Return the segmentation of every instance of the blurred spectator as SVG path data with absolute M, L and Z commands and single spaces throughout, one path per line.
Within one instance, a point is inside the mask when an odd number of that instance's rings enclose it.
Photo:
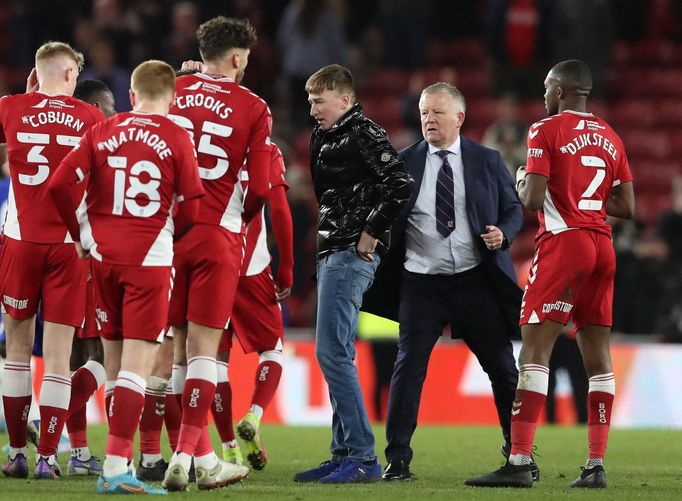
M 431 15 L 432 1 L 421 1 L 417 6 L 413 0 L 379 0 L 379 13 L 386 42 L 386 63 L 390 66 L 411 69 L 422 67 L 424 59 L 424 47 L 426 42 Z
M 526 164 L 526 139 L 529 125 L 519 118 L 519 104 L 516 95 L 509 93 L 505 93 L 497 100 L 497 120 L 488 127 L 483 136 L 482 144 L 487 147 L 498 150 L 513 178 L 519 166 Z
M 631 332 L 636 334 L 659 333 L 661 329 L 661 322 L 670 310 L 670 306 L 672 298 L 671 294 L 674 290 L 679 280 L 679 274 L 671 272 L 668 259 L 668 248 L 665 242 L 656 236 L 645 236 L 636 242 L 633 251 L 636 258 L 636 266 L 637 278 L 628 291 L 633 297 L 633 307 L 635 316 Z
M 498 93 L 512 90 L 524 97 L 535 96 L 537 86 L 535 82 L 544 80 L 543 70 L 537 64 L 545 56 L 547 44 L 546 32 L 547 26 L 547 16 L 546 1 L 538 0 L 491 0 L 488 4 L 486 24 L 487 39 L 489 51 L 496 64 L 493 82 Z
M 613 238 L 616 255 L 616 274 L 614 282 L 614 299 L 613 330 L 628 334 L 647 334 L 661 331 L 663 321 L 667 316 L 674 298 L 673 294 L 679 281 L 679 271 L 671 273 L 668 244 L 656 235 L 642 234 L 642 225 L 635 220 L 625 221 L 615 218 L 608 218 L 613 228 Z
M 72 32 L 72 36 L 74 41 L 74 47 L 78 50 L 86 53 L 94 46 L 98 39 L 98 31 L 92 19 L 83 17 L 77 19 L 74 24 Z
M 556 60 L 579 59 L 584 61 L 592 68 L 593 80 L 592 97 L 601 97 L 604 90 L 604 72 L 608 58 L 610 54 L 613 40 L 613 24 L 610 12 L 610 5 L 608 0 L 555 0 L 552 4 L 552 11 L 549 31 L 551 38 L 552 57 Z
M 615 4 L 611 10 L 611 17 L 612 17 L 616 34 L 619 38 L 630 42 L 639 40 L 644 36 L 646 29 L 646 22 L 648 15 L 650 0 L 630 0 L 623 2 L 618 2 L 617 7 Z
M 571 385 L 576 415 L 576 423 L 587 424 L 587 407 L 588 379 L 583 365 L 582 358 L 574 332 L 570 333 L 562 333 L 556 340 L 549 363 L 549 375 L 547 395 L 545 406 L 547 423 L 556 423 L 556 403 L 555 394 L 557 370 L 563 369 L 567 372 Z
M 35 50 L 33 47 L 33 36 L 34 32 L 30 9 L 26 3 L 22 2 L 11 2 L 8 6 L 9 11 L 8 13 L 6 29 L 2 30 L 5 34 L 7 45 L 3 47 L 3 51 L 7 51 L 7 61 L 16 66 L 33 66 L 33 58 Z
M 116 64 L 115 57 L 114 48 L 108 40 L 103 38 L 97 40 L 93 45 L 87 49 L 86 68 L 81 74 L 81 78 L 86 79 L 97 79 L 103 81 L 111 89 L 114 96 L 116 108 L 117 112 L 127 111 L 131 109 L 129 96 L 130 82 L 130 72 L 126 69 Z
M 315 234 L 311 231 L 315 226 L 314 203 L 312 199 L 312 188 L 309 174 L 299 166 L 292 164 L 287 169 L 286 177 L 290 187 L 287 196 L 292 214 L 294 237 L 294 283 L 292 291 L 292 296 L 283 306 L 289 310 L 291 324 L 296 326 L 313 325 L 313 310 L 315 305 L 313 282 L 311 278 L 315 272 Z
M 305 83 L 310 75 L 322 67 L 332 63 L 345 64 L 346 54 L 346 43 L 340 13 L 335 3 L 325 0 L 294 0 L 286 7 L 277 35 L 277 44 L 281 54 L 282 71 L 287 82 L 291 105 L 292 118 L 296 127 L 304 127 L 312 123 L 309 116 L 309 106 L 305 89 Z
M 194 3 L 187 1 L 182 1 L 174 5 L 172 11 L 172 31 L 168 37 L 166 45 L 167 57 L 166 61 L 178 70 L 181 66 L 183 61 L 190 60 L 195 60 L 199 58 L 199 53 L 198 42 L 196 32 L 199 26 L 199 16 L 197 8 Z
M 130 66 L 131 62 L 129 61 L 130 45 L 133 39 L 133 35 L 130 25 L 135 23 L 135 11 L 131 10 L 126 12 L 121 8 L 123 4 L 117 0 L 93 0 L 92 5 L 92 18 L 98 32 L 100 38 L 107 40 L 112 50 L 112 58 L 116 65 Z M 131 108 L 126 106 L 125 112 Z M 88 50 L 85 46 L 81 50 Z M 118 111 L 125 111 L 122 109 Z
M 671 209 L 661 215 L 658 224 L 658 235 L 667 243 L 669 250 L 669 256 L 672 264 L 678 272 L 682 269 L 682 175 L 674 178 L 671 184 L 672 205 Z
M 624 333 L 636 333 L 637 316 L 636 299 L 631 292 L 638 282 L 638 268 L 637 259 L 634 253 L 634 247 L 641 231 L 638 223 L 635 219 L 627 220 L 616 218 L 608 218 L 607 222 L 612 225 L 612 234 L 616 258 L 616 272 L 614 280 L 613 331 Z

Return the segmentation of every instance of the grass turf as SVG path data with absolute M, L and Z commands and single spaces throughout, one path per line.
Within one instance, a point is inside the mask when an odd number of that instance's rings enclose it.
M 499 452 L 500 434 L 492 428 L 474 427 L 419 427 L 413 441 L 415 456 L 410 467 L 418 479 L 411 483 L 379 483 L 367 485 L 333 486 L 294 483 L 291 479 L 295 472 L 313 467 L 326 458 L 330 431 L 324 428 L 302 428 L 264 425 L 262 433 L 270 458 L 268 466 L 261 472 L 254 471 L 245 482 L 218 491 L 179 493 L 173 497 L 200 497 L 206 499 L 289 499 L 297 501 L 312 499 L 348 499 L 361 496 L 363 500 L 427 499 L 520 499 L 561 499 L 565 498 L 611 500 L 649 499 L 653 500 L 682 499 L 682 471 L 680 464 L 682 453 L 682 432 L 666 430 L 612 430 L 607 461 L 608 489 L 590 491 L 569 489 L 567 484 L 580 474 L 579 466 L 584 462 L 586 450 L 586 428 L 563 428 L 546 426 L 539 429 L 536 442 L 541 456 L 536 459 L 541 469 L 541 481 L 531 489 L 477 489 L 464 486 L 463 482 L 467 477 L 484 473 L 498 467 L 503 460 Z M 63 478 L 57 481 L 15 480 L 2 477 L 0 481 L 0 500 L 62 500 L 75 501 L 92 499 L 95 492 L 95 478 Z M 106 435 L 106 426 L 94 426 L 88 431 L 93 454 L 102 456 Z M 385 445 L 383 427 L 375 427 L 379 454 Z M 62 454 L 60 460 L 65 469 L 69 454 Z M 5 443 L 8 437 L 0 435 L 0 443 Z M 167 445 L 163 456 L 168 457 Z

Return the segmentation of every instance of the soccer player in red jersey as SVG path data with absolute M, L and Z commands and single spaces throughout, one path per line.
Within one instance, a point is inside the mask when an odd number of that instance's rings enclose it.
M 165 424 L 171 450 L 174 451 L 177 446 L 181 417 L 180 403 L 182 390 L 176 396 L 173 392 L 172 380 L 173 356 L 174 351 L 172 334 L 173 330 L 169 327 L 155 358 L 151 375 L 147 382 L 145 397 L 145 404 L 139 424 L 140 432 L 140 457 L 136 473 L 137 478 L 144 481 L 162 481 L 168 466 L 161 453 L 161 446 L 160 439 L 163 426 Z M 201 69 L 176 70 L 176 77 L 197 72 Z M 203 68 L 203 63 L 193 61 L 199 68 Z
M 273 279 L 269 264 L 271 259 L 267 245 L 267 234 L 263 212 L 253 220 L 246 234 L 246 250 L 230 325 L 220 343 L 216 392 L 212 409 L 215 422 L 222 441 L 224 460 L 241 465 L 242 455 L 236 441 L 232 424 L 232 393 L 228 373 L 229 350 L 232 346 L 232 335 L 237 337 L 245 353 L 258 352 L 259 364 L 256 370 L 254 391 L 249 411 L 237 426 L 237 432 L 246 445 L 246 456 L 253 469 L 262 470 L 267 463 L 267 456 L 260 437 L 259 428 L 263 412 L 274 396 L 281 378 L 283 358 L 282 352 L 283 326 L 280 302 L 290 295 L 293 279 L 293 229 L 292 218 L 286 195 L 288 187 L 285 177 L 285 166 L 281 152 L 275 144 L 271 144 L 272 155 L 270 167 L 271 173 L 268 203 L 272 228 L 279 248 L 279 267 L 277 281 Z
M 194 222 L 198 209 L 198 199 L 203 193 L 192 143 L 188 134 L 166 117 L 175 93 L 175 74 L 170 66 L 160 61 L 147 61 L 136 67 L 131 78 L 131 102 L 134 111 L 117 115 L 94 127 L 83 138 L 79 146 L 63 160 L 50 185 L 50 192 L 81 254 L 92 257 L 92 271 L 97 317 L 103 342 L 107 380 L 117 380 L 107 405 L 110 429 L 106 447 L 106 457 L 97 487 L 98 493 L 165 493 L 163 489 L 152 487 L 137 480 L 128 466 L 132 456 L 132 442 L 143 407 L 146 383 L 154 356 L 165 331 L 172 278 L 173 239 L 182 236 Z M 70 209 L 72 188 L 81 183 L 87 185 L 83 216 L 79 227 L 75 214 Z M 172 213 L 175 204 L 181 204 L 174 219 Z
M 221 334 L 228 323 L 237 289 L 244 244 L 244 226 L 259 214 L 268 192 L 270 150 L 271 115 L 264 101 L 239 84 L 247 65 L 250 48 L 256 41 L 255 29 L 246 21 L 217 17 L 202 24 L 197 32 L 204 67 L 203 72 L 177 78 L 177 96 L 171 112 L 176 123 L 186 128 L 193 136 L 206 197 L 202 200 L 196 226 L 176 246 L 174 264 L 176 272 L 168 323 L 173 326 L 175 349 L 174 387 L 178 390 L 185 379 L 182 397 L 182 420 L 177 447 L 165 475 L 164 484 L 169 490 L 186 490 L 192 456 L 201 488 L 215 488 L 240 480 L 248 474 L 248 468 L 223 461 L 213 451 L 207 427 L 207 414 L 213 401 L 216 384 L 216 356 Z M 186 363 L 186 377 L 181 369 Z
M 580 477 L 571 483 L 571 487 L 596 488 L 606 487 L 604 459 L 615 391 L 609 348 L 615 263 L 610 227 L 606 223 L 606 215 L 628 219 L 633 218 L 635 205 L 632 177 L 622 140 L 604 120 L 588 112 L 586 103 L 592 87 L 592 76 L 589 68 L 583 61 L 567 60 L 552 67 L 545 80 L 545 106 L 550 116 L 532 125 L 529 131 L 527 165 L 517 171 L 517 191 L 522 202 L 529 210 L 538 210 L 540 228 L 536 238 L 537 244 L 523 299 L 520 320 L 523 344 L 519 357 L 519 381 L 512 409 L 511 450 L 508 462 L 497 471 L 467 480 L 467 485 L 495 487 L 531 487 L 532 480 L 529 466 L 538 416 L 545 403 L 548 383 L 548 365 L 553 346 L 563 326 L 573 319 L 585 368 L 589 377 L 588 408 L 588 459 Z
M 43 347 L 45 368 L 40 397 L 41 427 L 35 478 L 56 479 L 55 456 L 72 394 L 69 361 L 74 329 L 83 323 L 85 299 L 85 268 L 80 260 L 64 223 L 59 217 L 47 190 L 48 183 L 59 163 L 92 125 L 104 119 L 101 110 L 72 97 L 78 75 L 83 63 L 83 56 L 68 45 L 60 42 L 49 42 L 39 47 L 35 57 L 35 71 L 29 79 L 36 77 L 37 91 L 0 98 L 0 143 L 7 143 L 11 182 L 0 262 L 2 308 L 7 335 L 7 357 L 3 377 L 3 400 L 10 439 L 9 461 L 3 466 L 3 474 L 13 477 L 25 477 L 29 474 L 26 459 L 27 415 L 31 402 L 31 384 L 30 361 L 34 336 L 35 314 L 40 303 L 44 323 Z
M 84 262 L 87 276 L 85 314 L 84 324 L 75 331 L 70 362 L 70 368 L 73 372 L 71 379 L 72 383 L 72 393 L 66 425 L 71 447 L 71 455 L 67 467 L 67 475 L 99 475 L 101 471 L 100 459 L 90 453 L 87 438 L 87 401 L 105 381 L 102 345 L 98 332 L 89 260 Z M 115 114 L 115 110 L 113 94 L 103 81 L 86 79 L 78 81 L 73 96 L 100 109 L 107 119 Z

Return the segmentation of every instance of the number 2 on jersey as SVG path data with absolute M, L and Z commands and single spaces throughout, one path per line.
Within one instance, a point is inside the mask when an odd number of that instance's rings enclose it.
M 606 164 L 603 159 L 595 156 L 581 156 L 581 162 L 584 167 L 589 167 L 596 168 L 595 175 L 585 191 L 584 191 L 578 204 L 578 209 L 588 211 L 600 211 L 604 202 L 600 199 L 591 199 L 606 177 Z
M 114 192 L 112 214 L 122 216 L 124 207 L 132 215 L 138 217 L 150 217 L 157 213 L 161 206 L 158 188 L 160 187 L 161 173 L 158 167 L 152 162 L 145 160 L 140 160 L 132 165 L 128 177 L 126 171 L 128 158 L 120 156 L 108 156 L 107 161 L 109 166 L 115 169 L 114 180 Z M 143 206 L 137 203 L 136 197 L 142 193 L 149 199 L 149 203 Z M 138 176 L 145 172 L 151 179 L 144 184 Z M 126 178 L 128 178 L 130 186 L 126 191 Z

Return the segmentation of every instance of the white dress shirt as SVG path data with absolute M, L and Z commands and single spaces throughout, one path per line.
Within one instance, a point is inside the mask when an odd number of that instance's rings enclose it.
M 455 230 L 447 237 L 443 237 L 437 230 L 435 212 L 436 187 L 438 174 L 443 162 L 436 154 L 439 149 L 429 144 L 424 173 L 416 202 L 408 217 L 406 229 L 406 260 L 404 264 L 405 269 L 413 273 L 450 275 L 468 270 L 478 265 L 482 260 L 473 240 L 479 236 L 472 235 L 466 211 L 466 196 L 460 137 L 446 149 L 450 152 L 447 157 L 453 171 L 454 185 Z

